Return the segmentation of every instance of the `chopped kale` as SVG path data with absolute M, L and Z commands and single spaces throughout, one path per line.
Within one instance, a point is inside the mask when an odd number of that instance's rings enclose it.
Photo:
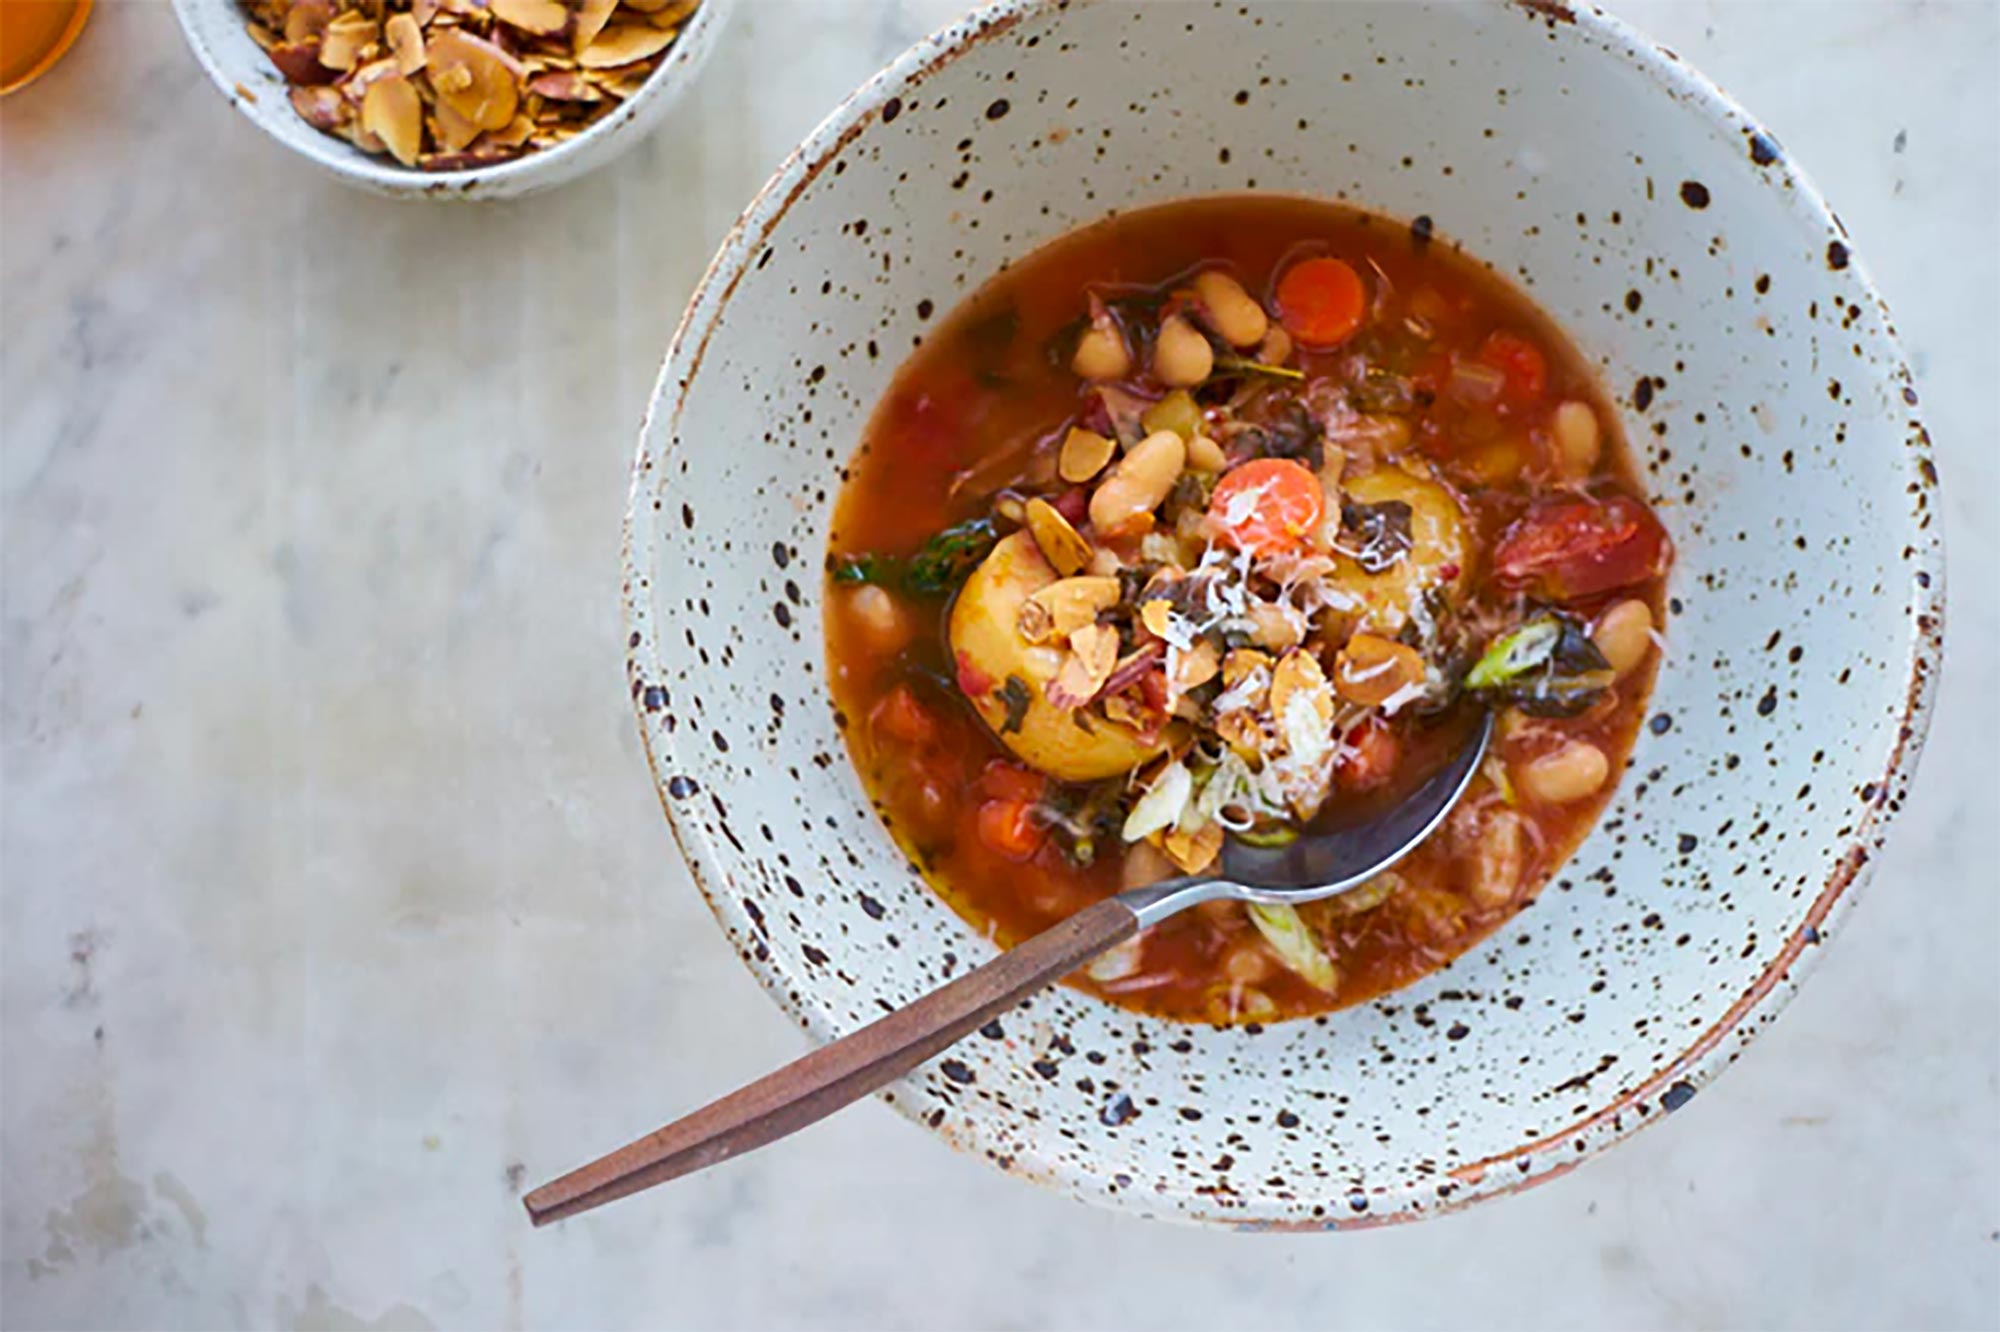
M 957 524 L 934 535 L 919 552 L 906 560 L 877 554 L 851 555 L 835 562 L 831 575 L 837 584 L 873 584 L 916 597 L 938 598 L 950 595 L 990 551 L 998 538 L 992 518 L 982 518 Z
M 1546 611 L 1494 641 L 1466 677 L 1466 689 L 1511 703 L 1532 716 L 1556 718 L 1578 715 L 1602 699 L 1616 675 L 1579 621 L 1558 612 Z
M 1374 505 L 1350 501 L 1342 506 L 1343 537 L 1353 546 L 1355 561 L 1370 574 L 1384 572 L 1406 556 L 1412 545 L 1412 511 L 1410 505 L 1403 501 L 1389 500 Z
M 1002 735 L 1019 732 L 1022 728 L 1027 710 L 1033 700 L 1028 685 L 1020 676 L 1009 674 L 997 695 L 1005 707 L 1006 713 L 1004 722 L 1000 729 Z

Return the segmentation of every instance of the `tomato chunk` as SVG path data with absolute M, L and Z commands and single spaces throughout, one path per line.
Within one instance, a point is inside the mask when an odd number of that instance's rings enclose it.
M 1490 335 L 1480 349 L 1478 360 L 1501 371 L 1505 378 L 1501 401 L 1510 406 L 1528 406 L 1540 402 L 1547 392 L 1547 362 L 1544 354 L 1537 345 L 1516 334 L 1501 329 Z
M 1346 790 L 1364 790 L 1381 784 L 1391 776 L 1399 759 L 1401 746 L 1395 734 L 1379 716 L 1372 716 L 1349 735 L 1335 766 L 1335 782 Z
M 961 692 L 969 699 L 978 699 L 993 689 L 995 682 L 966 652 L 956 653 L 955 664 L 956 681 Z
M 1040 800 L 1046 790 L 1048 780 L 1043 774 L 1004 759 L 994 759 L 987 764 L 980 777 L 980 790 L 988 796 L 1031 803 Z
M 1226 473 L 1214 488 L 1208 516 L 1225 540 L 1236 547 L 1263 556 L 1279 555 L 1296 547 L 1319 526 L 1324 510 L 1324 493 L 1316 474 L 1292 460 L 1266 458 L 1247 462 Z
M 1630 496 L 1615 494 L 1605 498 L 1568 498 L 1536 506 L 1508 527 L 1494 553 L 1495 576 L 1506 586 L 1521 587 L 1549 601 L 1575 601 L 1642 582 L 1665 572 L 1671 557 L 1671 546 L 1664 529 L 1648 506 Z
M 992 799 L 981 803 L 977 816 L 977 829 L 980 840 L 993 851 L 1011 860 L 1024 861 L 1032 858 L 1045 842 L 1047 833 L 1035 821 L 1032 802 L 1012 799 Z
M 879 702 L 871 712 L 869 722 L 873 731 L 912 746 L 926 746 L 936 742 L 939 732 L 938 723 L 927 708 L 918 700 L 907 686 L 899 685 Z

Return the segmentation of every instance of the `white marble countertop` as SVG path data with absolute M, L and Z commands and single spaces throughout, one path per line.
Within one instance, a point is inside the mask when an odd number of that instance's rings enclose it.
M 4 432 L 4 1064 L 0 1322 L 9 1327 L 1857 1327 L 2000 1327 L 2000 878 L 1974 841 L 2000 812 L 1989 747 L 2000 730 L 2000 461 L 1993 430 L 2000 189 L 2000 8 L 1990 3 L 1627 3 L 1621 9 L 1746 101 L 1826 188 L 1899 316 L 1943 462 L 1952 578 L 1949 672 L 1915 797 L 1849 929 L 1778 1027 L 1688 1110 L 1571 1176 L 1508 1202 L 1411 1228 L 1346 1236 L 1244 1236 L 1141 1223 L 1062 1201 L 953 1154 L 877 1105 L 587 1222 L 532 1233 L 516 1189 L 800 1052 L 800 1037 L 740 967 L 690 888 L 654 801 L 621 685 L 617 546 L 628 459 L 660 351 L 709 253 L 772 166 L 842 95 L 957 5 L 747 0 L 710 71 L 661 136 L 585 182 L 528 203 L 470 211 L 392 204 L 330 185 L 255 133 L 204 83 L 162 0 L 104 0 L 76 52 L 0 113 L 0 432 Z

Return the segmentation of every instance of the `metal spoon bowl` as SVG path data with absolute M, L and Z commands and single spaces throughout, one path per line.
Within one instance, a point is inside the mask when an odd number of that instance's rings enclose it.
M 1267 905 L 1319 901 L 1352 890 L 1400 861 L 1438 827 L 1466 790 L 1488 747 L 1493 715 L 1485 712 L 1459 751 L 1396 804 L 1364 823 L 1300 836 L 1280 846 L 1260 846 L 1228 838 L 1216 874 L 1175 878 L 1128 890 L 1096 903 L 938 990 L 646 1136 L 529 1192 L 523 1201 L 535 1225 L 546 1224 L 728 1159 L 805 1127 L 898 1078 L 1019 1001 L 1143 930 L 1197 903 L 1224 898 Z

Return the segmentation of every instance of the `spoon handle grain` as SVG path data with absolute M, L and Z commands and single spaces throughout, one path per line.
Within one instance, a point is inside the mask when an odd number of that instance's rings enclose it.
M 1040 989 L 1138 931 L 1138 920 L 1129 906 L 1113 897 L 1085 909 L 929 995 L 807 1055 L 685 1117 L 528 1193 L 523 1201 L 535 1225 L 543 1225 L 710 1166 L 804 1128 L 903 1075 L 1032 992 Z

